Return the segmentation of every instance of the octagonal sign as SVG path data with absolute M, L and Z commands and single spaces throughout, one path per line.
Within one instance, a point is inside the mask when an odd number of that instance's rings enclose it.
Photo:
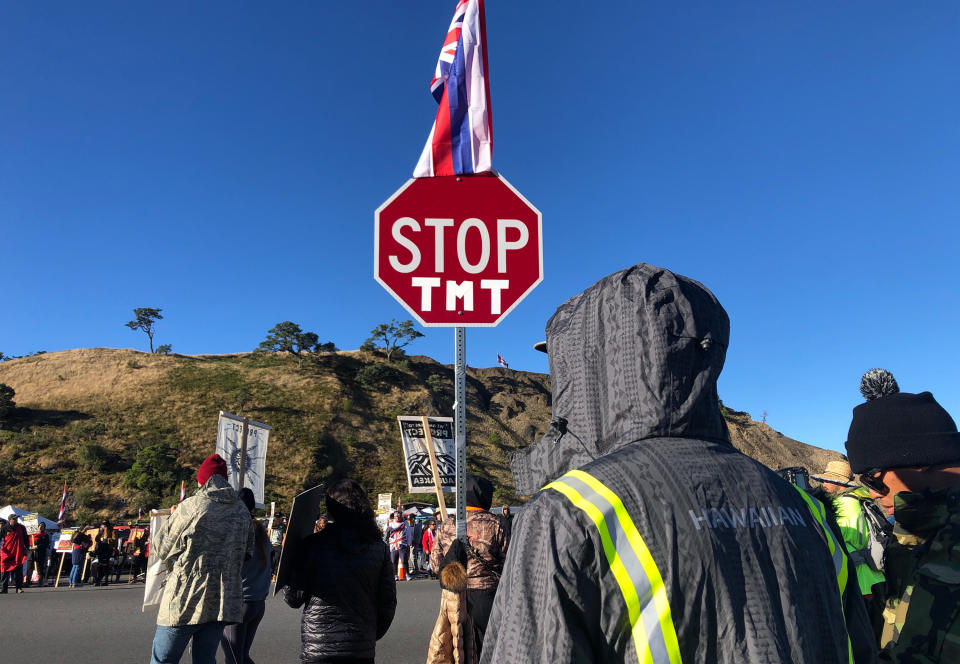
M 377 281 L 388 291 L 424 326 L 476 327 L 497 325 L 543 279 L 541 213 L 498 174 L 410 179 L 375 212 L 374 274 Z

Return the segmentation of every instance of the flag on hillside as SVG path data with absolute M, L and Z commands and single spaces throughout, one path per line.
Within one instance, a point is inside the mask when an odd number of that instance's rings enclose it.
M 65 482 L 60 503 L 59 511 L 57 519 L 57 523 L 63 523 L 66 508 L 67 490 L 67 486 Z
M 483 0 L 459 0 L 439 56 L 434 76 L 430 84 L 431 92 L 439 104 L 437 115 L 414 173 L 415 178 L 479 173 L 492 171 L 492 127 L 484 5 Z
M 186 495 L 185 486 L 185 480 L 182 480 L 181 484 L 180 497 L 180 502 L 181 502 L 185 499 Z
M 509 366 L 500 353 L 498 351 L 497 356 L 497 363 L 504 367 L 509 368 Z

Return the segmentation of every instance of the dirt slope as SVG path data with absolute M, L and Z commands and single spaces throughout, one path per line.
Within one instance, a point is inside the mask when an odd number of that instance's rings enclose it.
M 369 491 L 403 494 L 405 485 L 396 415 L 450 413 L 453 369 L 419 355 L 390 366 L 374 354 L 357 351 L 326 354 L 298 369 L 294 358 L 266 355 L 164 356 L 123 349 L 94 348 L 62 351 L 0 363 L 0 382 L 15 388 L 18 410 L 0 433 L 0 504 L 11 502 L 48 514 L 55 509 L 64 481 L 72 488 L 71 509 L 88 514 L 134 515 L 138 507 L 152 507 L 141 493 L 124 486 L 122 479 L 139 449 L 160 442 L 172 446 L 185 477 L 213 449 L 218 411 L 240 413 L 273 426 L 268 452 L 267 499 L 286 507 L 294 494 L 331 476 L 347 474 L 357 477 Z M 500 368 L 468 369 L 468 470 L 488 475 L 499 487 L 497 500 L 516 500 L 506 454 L 535 440 L 546 430 L 550 417 L 550 376 Z M 773 468 L 799 464 L 815 471 L 840 455 L 787 438 L 743 413 L 727 413 L 732 441 L 739 449 Z M 91 448 L 100 449 L 100 461 L 91 460 Z M 166 494 L 172 497 L 178 492 L 179 483 Z

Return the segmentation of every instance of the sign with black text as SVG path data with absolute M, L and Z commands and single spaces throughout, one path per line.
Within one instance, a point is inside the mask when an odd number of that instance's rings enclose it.
M 435 489 L 429 453 L 427 449 L 423 424 L 421 416 L 398 416 L 408 483 L 408 493 L 434 493 Z M 456 485 L 454 422 L 452 417 L 428 417 L 440 482 L 444 492 L 454 492 Z

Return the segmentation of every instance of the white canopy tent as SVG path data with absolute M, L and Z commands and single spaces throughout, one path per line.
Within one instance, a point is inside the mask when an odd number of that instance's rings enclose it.
M 0 518 L 7 519 L 10 515 L 15 514 L 22 520 L 23 517 L 34 513 L 27 511 L 11 505 L 7 505 L 7 506 L 0 508 Z M 47 530 L 49 531 L 61 529 L 57 523 L 38 515 L 38 522 L 45 524 Z

